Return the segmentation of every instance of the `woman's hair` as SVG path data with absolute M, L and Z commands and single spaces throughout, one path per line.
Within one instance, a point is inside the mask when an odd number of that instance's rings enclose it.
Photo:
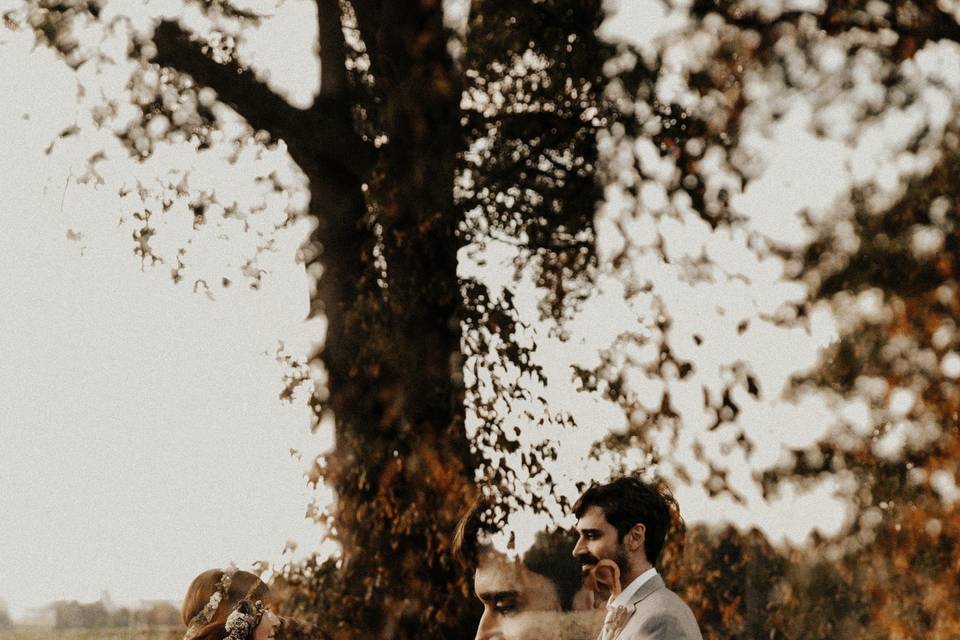
M 227 589 L 222 593 L 220 602 L 207 623 L 198 629 L 193 640 L 221 640 L 228 635 L 224 625 L 229 614 L 241 600 L 262 601 L 266 603 L 270 600 L 269 588 L 253 573 L 237 570 L 232 575 Z M 191 583 L 184 598 L 181 608 L 181 619 L 184 625 L 189 627 L 194 619 L 208 604 L 218 589 L 222 589 L 221 582 L 225 572 L 220 569 L 210 569 L 197 576 Z
M 481 496 L 474 500 L 459 521 L 455 530 L 451 546 L 452 554 L 455 559 L 465 571 L 475 572 L 481 553 L 489 547 L 480 541 L 481 535 L 484 531 L 483 514 L 490 504 Z

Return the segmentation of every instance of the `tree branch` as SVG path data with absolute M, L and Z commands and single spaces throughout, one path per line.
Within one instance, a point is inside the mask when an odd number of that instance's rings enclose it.
M 320 94 L 321 99 L 335 99 L 343 97 L 347 93 L 349 86 L 346 71 L 346 47 L 342 27 L 342 19 L 339 0 L 317 0 L 319 49 L 321 65 Z
M 912 57 L 913 53 L 930 41 L 948 40 L 960 42 L 960 25 L 952 15 L 937 7 L 935 2 L 925 1 L 920 17 L 901 23 L 895 10 L 888 16 L 873 16 L 867 21 L 862 20 L 863 13 L 857 9 L 852 9 L 844 3 L 829 3 L 826 11 L 819 13 L 797 10 L 785 11 L 769 21 L 755 12 L 741 11 L 734 3 L 727 0 L 696 0 L 691 9 L 691 14 L 701 19 L 711 13 L 716 13 L 723 17 L 724 21 L 741 29 L 756 31 L 761 34 L 772 33 L 774 28 L 781 25 L 796 25 L 805 17 L 815 19 L 818 27 L 829 35 L 836 35 L 855 29 L 871 32 L 876 32 L 882 29 L 891 29 L 901 37 L 896 46 L 901 60 Z
M 202 45 L 195 40 L 174 21 L 162 21 L 155 30 L 155 41 L 157 52 L 154 62 L 190 75 L 200 84 L 214 89 L 221 101 L 231 106 L 255 128 L 264 130 L 278 137 L 283 137 L 283 133 L 289 130 L 293 122 L 303 117 L 305 112 L 290 105 L 255 77 L 252 70 L 243 68 L 233 62 L 219 64 L 204 53 Z
M 373 149 L 354 132 L 348 121 L 336 116 L 349 108 L 344 96 L 320 100 L 309 111 L 293 107 L 254 76 L 253 72 L 232 62 L 218 63 L 205 54 L 202 46 L 174 21 L 163 21 L 156 28 L 154 40 L 157 50 L 154 62 L 192 76 L 197 83 L 215 89 L 219 100 L 232 107 L 255 128 L 265 130 L 275 139 L 284 139 L 293 158 L 308 174 L 345 172 L 357 176 L 364 175 L 372 163 Z

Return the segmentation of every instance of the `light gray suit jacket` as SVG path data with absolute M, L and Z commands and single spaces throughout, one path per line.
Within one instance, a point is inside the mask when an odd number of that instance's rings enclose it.
M 616 640 L 703 640 L 698 625 L 689 607 L 673 592 L 667 589 L 660 575 L 656 575 L 640 587 L 630 601 L 635 610 Z

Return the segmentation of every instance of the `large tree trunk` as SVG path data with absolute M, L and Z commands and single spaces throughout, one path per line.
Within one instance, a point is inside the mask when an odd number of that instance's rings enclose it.
M 404 638 L 450 637 L 442 630 L 463 605 L 463 590 L 449 591 L 458 580 L 448 552 L 452 531 L 462 505 L 472 492 L 472 465 L 463 425 L 463 395 L 460 372 L 459 287 L 457 277 L 457 227 L 460 217 L 452 198 L 456 156 L 462 143 L 459 131 L 459 86 L 447 50 L 439 3 L 389 0 L 385 2 L 355 2 L 356 15 L 370 56 L 379 106 L 372 124 L 389 138 L 369 176 L 332 182 L 323 175 L 311 175 L 312 209 L 320 223 L 313 239 L 322 246 L 323 273 L 315 301 L 329 322 L 322 358 L 328 372 L 329 406 L 336 419 L 336 448 L 322 463 L 322 477 L 338 491 L 333 523 L 343 550 L 343 601 L 353 637 Z M 321 1 L 321 34 L 328 35 L 321 51 L 325 71 L 343 48 L 332 15 L 336 0 Z M 344 112 L 331 116 L 348 120 L 350 115 L 336 93 L 346 87 L 345 77 L 326 80 L 322 101 L 344 106 Z

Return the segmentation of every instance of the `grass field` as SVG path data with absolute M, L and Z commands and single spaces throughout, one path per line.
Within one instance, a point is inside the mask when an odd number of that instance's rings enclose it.
M 0 640 L 179 640 L 182 636 L 183 630 L 177 627 L 153 627 L 155 628 L 86 630 L 78 629 L 20 628 L 0 631 Z

